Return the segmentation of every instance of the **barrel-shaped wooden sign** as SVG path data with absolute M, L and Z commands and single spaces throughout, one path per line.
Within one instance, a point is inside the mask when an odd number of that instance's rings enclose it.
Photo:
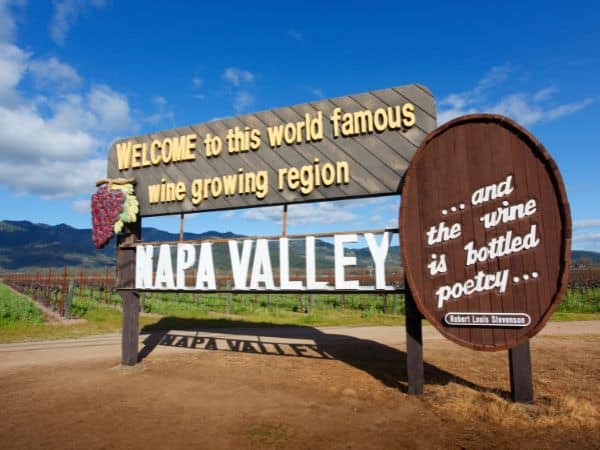
M 458 118 L 431 132 L 419 148 L 408 169 L 402 190 L 400 231 L 406 277 L 419 310 L 443 335 L 457 343 L 476 349 L 492 351 L 508 349 L 525 342 L 540 330 L 558 305 L 566 290 L 570 259 L 571 222 L 569 208 L 562 180 L 556 165 L 544 147 L 526 130 L 505 116 L 477 114 Z

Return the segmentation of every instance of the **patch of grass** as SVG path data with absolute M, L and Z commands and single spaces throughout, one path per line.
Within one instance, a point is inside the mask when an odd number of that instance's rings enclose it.
M 363 310 L 357 310 L 337 308 L 326 308 L 319 302 L 315 301 L 315 306 L 310 313 L 299 312 L 289 305 L 280 304 L 277 298 L 268 303 L 254 300 L 248 301 L 231 300 L 229 308 L 230 313 L 212 307 L 205 298 L 196 305 L 184 300 L 174 302 L 161 294 L 154 296 L 146 296 L 143 302 L 145 312 L 191 319 L 230 319 L 241 320 L 248 323 L 248 325 L 264 323 L 279 325 L 304 325 L 327 326 L 362 325 L 404 325 L 404 316 L 399 314 L 385 314 L 376 308 L 370 308 Z
M 288 439 L 288 435 L 287 428 L 281 424 L 270 424 L 265 423 L 261 424 L 255 425 L 248 430 L 246 434 L 253 446 L 258 447 L 274 447 L 276 448 L 283 447 Z
M 43 322 L 44 318 L 42 313 L 32 302 L 22 295 L 15 292 L 4 284 L 0 284 L 0 327 L 11 326 L 22 324 L 39 324 Z
M 574 288 L 576 289 L 569 288 L 557 310 L 558 312 L 581 313 L 595 313 L 600 314 L 600 288 Z
M 199 326 L 217 328 L 285 325 L 300 326 L 332 326 L 403 325 L 405 321 L 405 305 L 403 295 L 389 294 L 387 299 L 380 295 L 366 294 L 347 294 L 343 296 L 335 294 L 296 295 L 271 293 L 198 294 L 190 293 L 178 294 L 162 292 L 142 295 L 143 311 L 152 315 L 140 315 L 140 327 L 146 330 L 168 329 L 182 329 Z M 76 289 L 72 307 L 72 317 L 86 320 L 55 324 L 45 324 L 40 312 L 23 296 L 17 294 L 0 283 L 0 315 L 10 318 L 6 320 L 0 319 L 0 342 L 23 340 L 68 338 L 99 334 L 120 332 L 122 325 L 121 301 L 118 293 L 108 293 L 98 290 L 83 289 L 80 296 Z M 551 317 L 553 321 L 600 320 L 600 309 L 598 305 L 598 289 L 570 290 L 556 313 Z
M 108 333 L 119 332 L 122 326 L 122 313 L 115 307 L 76 297 L 73 300 L 72 312 L 74 318 L 85 319 L 81 321 L 75 320 L 71 322 L 57 323 L 44 323 L 42 313 L 25 297 L 15 293 L 0 282 L 0 305 L 12 301 L 16 297 L 30 306 L 36 315 L 35 319 L 29 320 L 11 321 L 10 323 L 0 322 L 0 343 L 34 340 L 70 338 Z M 141 316 L 140 321 L 140 327 L 156 321 L 156 318 Z
M 560 322 L 577 321 L 600 320 L 600 313 L 581 313 L 573 312 L 575 313 L 563 312 L 557 311 L 551 316 L 550 321 Z
M 509 427 L 526 431 L 536 426 L 562 429 L 577 426 L 581 433 L 596 429 L 600 424 L 600 412 L 596 406 L 586 399 L 569 394 L 560 395 L 546 402 L 538 401 L 532 405 L 514 403 L 493 393 L 476 391 L 454 383 L 450 383 L 443 388 L 434 386 L 432 395 L 427 396 L 426 400 L 439 415 L 450 415 L 458 421 L 468 418 L 479 423 L 489 423 L 505 428 Z

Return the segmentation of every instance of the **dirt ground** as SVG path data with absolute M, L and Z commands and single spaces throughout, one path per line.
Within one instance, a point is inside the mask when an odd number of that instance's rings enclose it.
M 319 328 L 305 327 L 158 333 L 144 337 L 140 347 L 143 360 L 137 367 L 124 368 L 119 365 L 119 335 L 38 343 L 0 345 L 0 447 L 4 449 L 39 448 L 49 449 L 220 448 L 320 448 L 342 449 L 389 448 L 600 448 L 600 322 L 551 323 L 531 342 L 536 401 L 533 405 L 512 404 L 509 400 L 507 352 L 489 353 L 471 351 L 444 340 L 432 327 L 425 327 L 426 390 L 423 399 L 407 396 L 403 327 Z

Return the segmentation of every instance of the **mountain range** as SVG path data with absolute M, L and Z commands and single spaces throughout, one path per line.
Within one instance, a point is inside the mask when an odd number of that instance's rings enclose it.
M 65 267 L 90 270 L 114 267 L 115 262 L 116 246 L 113 239 L 104 249 L 96 249 L 91 241 L 91 229 L 77 229 L 65 224 L 56 225 L 36 224 L 26 221 L 0 221 L 0 271 L 30 271 L 38 269 L 59 268 Z M 317 238 L 316 243 L 317 267 L 333 270 L 333 244 Z M 291 269 L 300 269 L 305 267 L 304 240 L 289 240 L 290 265 Z M 230 267 L 228 249 L 226 243 L 218 243 L 213 246 L 214 263 L 217 271 L 229 271 Z M 149 227 L 142 230 L 143 239 L 147 242 L 178 241 L 179 235 Z M 203 233 L 184 233 L 184 240 L 209 239 L 224 239 L 244 236 L 228 232 L 207 231 Z M 373 264 L 369 249 L 365 248 L 346 249 L 346 255 L 356 255 L 358 268 L 367 268 Z M 399 246 L 391 246 L 388 252 L 387 266 L 401 266 Z M 270 252 L 273 268 L 278 267 L 279 249 L 275 242 L 270 242 Z
M 91 229 L 78 229 L 65 224 L 56 225 L 36 224 L 26 221 L 6 221 L 0 221 L 0 271 L 29 271 L 37 269 L 59 268 L 66 267 L 90 270 L 114 267 L 116 250 L 114 240 L 101 250 L 96 249 L 91 241 Z M 316 240 L 317 266 L 326 269 L 333 269 L 333 245 L 325 240 Z M 305 264 L 303 240 L 290 240 L 290 268 L 303 268 Z M 178 240 L 178 235 L 150 227 L 142 230 L 143 239 L 148 242 L 173 241 Z M 213 252 L 216 271 L 229 271 L 229 259 L 226 244 L 215 244 Z M 184 233 L 184 240 L 244 237 L 230 232 L 207 231 L 203 233 Z M 573 262 L 583 261 L 587 264 L 600 264 L 600 253 L 596 252 L 573 250 L 572 255 Z M 369 248 L 356 248 L 345 251 L 349 255 L 354 254 L 357 258 L 357 267 L 366 268 L 372 264 Z M 389 250 L 386 266 L 397 267 L 401 266 L 399 246 L 392 246 Z M 279 259 L 279 249 L 275 243 L 271 243 L 271 255 L 273 267 L 277 267 Z

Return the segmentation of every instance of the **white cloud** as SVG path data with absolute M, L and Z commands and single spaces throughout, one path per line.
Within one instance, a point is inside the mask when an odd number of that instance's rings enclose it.
M 586 219 L 588 220 L 573 221 L 573 229 L 574 231 L 572 239 L 572 245 L 574 249 L 591 250 L 600 251 L 600 219 Z
M 253 81 L 255 77 L 251 72 L 238 68 L 234 67 L 226 68 L 223 74 L 223 78 L 234 86 L 239 87 L 243 83 L 249 83 Z
M 16 29 L 16 25 L 14 17 L 11 10 L 16 6 L 23 6 L 25 0 L 10 1 L 12 0 L 0 0 L 0 42 L 8 42 L 13 41 Z
M 288 226 L 295 226 L 317 224 L 328 225 L 354 221 L 360 217 L 347 206 L 339 203 L 327 202 L 322 203 L 312 203 L 293 205 L 288 206 Z M 283 209 L 280 205 L 273 207 L 255 208 L 245 211 L 241 216 L 247 220 L 282 222 L 282 213 Z
M 76 200 L 72 202 L 72 206 L 75 211 L 82 214 L 89 214 L 91 210 L 91 200 L 89 199 L 79 199 L 81 200 Z
M 587 220 L 575 221 L 573 224 L 573 228 L 576 229 L 600 227 L 600 219 L 591 219 Z
M 115 132 L 129 130 L 136 127 L 131 118 L 129 104 L 126 97 L 105 85 L 97 85 L 85 92 L 80 91 L 81 78 L 72 67 L 54 58 L 38 59 L 14 45 L 0 43 L 0 155 L 0 183 L 17 193 L 28 193 L 47 198 L 54 198 L 90 192 L 94 189 L 94 182 L 106 174 L 106 162 L 104 155 L 108 141 L 113 139 Z M 47 93 L 20 91 L 20 83 L 29 76 L 34 80 L 34 85 L 51 86 Z M 102 159 L 96 155 L 99 150 L 103 153 Z M 51 67 L 57 69 L 60 73 L 52 73 Z M 56 89 L 57 83 L 62 89 Z
M 30 62 L 29 67 L 32 77 L 38 88 L 49 86 L 64 90 L 80 86 L 82 80 L 76 70 L 69 65 L 61 62 L 56 57 L 52 57 L 47 59 L 34 60 Z
M 254 99 L 252 95 L 247 92 L 238 92 L 235 96 L 233 103 L 233 107 L 236 114 L 240 114 L 248 109 L 249 106 L 253 104 Z
M 297 30 L 291 29 L 289 30 L 288 30 L 287 34 L 295 40 L 299 42 L 302 42 L 303 40 L 303 33 Z
M 533 95 L 533 100 L 537 102 L 544 101 L 549 99 L 553 96 L 552 95 L 558 92 L 557 88 L 553 86 L 550 87 L 542 89 Z
M 544 113 L 541 109 L 530 103 L 529 100 L 525 94 L 514 94 L 504 98 L 497 104 L 493 106 L 491 112 L 501 114 L 512 118 L 525 125 L 530 125 L 539 121 L 543 117 Z
M 128 101 L 125 96 L 114 91 L 107 86 L 103 85 L 97 85 L 88 93 L 88 101 L 91 111 L 96 114 L 101 121 L 111 130 L 118 131 L 122 131 L 131 127 L 132 123 Z
M 0 163 L 0 178 L 2 182 L 10 186 L 12 190 L 20 194 L 27 193 L 37 195 L 45 199 L 52 199 L 65 197 L 76 194 L 89 193 L 93 191 L 95 181 L 105 176 L 106 172 L 106 159 L 101 159 L 66 161 L 60 161 L 41 158 L 40 159 L 26 162 L 21 164 L 12 164 Z
M 154 105 L 160 108 L 166 106 L 168 102 L 167 101 L 165 97 L 159 95 L 155 95 L 152 99 L 152 103 L 154 103 Z
M 587 98 L 567 103 L 557 104 L 554 98 L 558 92 L 557 88 L 553 86 L 544 88 L 532 94 L 521 92 L 515 92 L 503 95 L 497 101 L 491 101 L 487 98 L 494 94 L 493 90 L 507 80 L 509 76 L 513 71 L 509 64 L 492 68 L 476 85 L 473 89 L 463 92 L 450 94 L 439 102 L 438 121 L 440 125 L 458 116 L 479 112 L 484 112 L 500 114 L 510 117 L 526 126 L 533 125 L 540 122 L 549 122 L 574 113 L 580 111 L 594 102 L 593 98 Z
M 53 115 L 46 121 L 51 125 L 57 129 L 73 132 L 96 129 L 104 124 L 98 123 L 99 119 L 89 108 L 84 97 L 76 93 L 71 93 L 55 98 L 46 99 L 44 105 L 51 108 Z M 39 111 L 33 110 L 34 115 L 40 115 Z
M 22 79 L 25 73 L 30 54 L 11 44 L 0 44 L 0 104 L 14 103 L 19 99 L 16 91 L 16 87 Z
M 579 101 L 564 104 L 553 108 L 548 111 L 546 115 L 548 120 L 553 120 L 572 114 L 581 110 L 590 105 L 595 101 L 591 98 L 586 98 L 586 99 Z
M 319 98 L 324 98 L 325 96 L 323 92 L 320 88 L 314 88 L 310 90 L 311 94 Z
M 572 247 L 575 249 L 594 251 L 600 251 L 600 232 L 594 231 L 595 232 L 590 232 L 575 234 L 572 239 Z
M 192 84 L 194 88 L 198 88 L 202 87 L 203 83 L 203 79 L 197 76 L 194 76 L 192 79 Z
M 39 164 L 41 158 L 63 161 L 70 161 L 80 159 L 91 154 L 96 147 L 97 142 L 90 134 L 80 131 L 65 128 L 42 118 L 36 110 L 24 107 L 13 109 L 4 108 L 0 106 L 0 148 L 4 161 L 0 165 L 8 162 L 34 160 Z
M 52 21 L 50 27 L 50 35 L 55 42 L 62 45 L 65 42 L 66 36 L 70 28 L 74 25 L 81 14 L 86 12 L 90 6 L 92 7 L 99 8 L 105 5 L 105 0 L 54 0 L 54 11 Z
M 165 121 L 168 121 L 169 125 L 174 127 L 174 113 L 167 109 L 168 101 L 163 96 L 157 95 L 152 98 L 152 102 L 156 108 L 156 112 L 146 117 L 144 121 L 152 125 L 156 125 Z
M 225 219 L 229 219 L 235 217 L 236 215 L 236 211 L 234 210 L 228 210 L 221 213 L 221 218 Z

